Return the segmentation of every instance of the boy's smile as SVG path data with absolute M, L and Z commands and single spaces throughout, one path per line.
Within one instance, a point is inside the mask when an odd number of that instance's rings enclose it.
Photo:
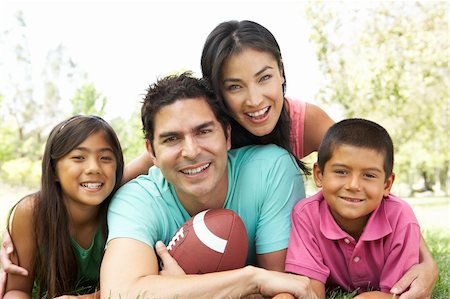
M 389 194 L 393 181 L 393 174 L 385 179 L 384 162 L 384 155 L 375 150 L 348 145 L 344 144 L 336 147 L 330 160 L 326 162 L 325 168 L 322 172 L 317 165 L 314 165 L 314 175 L 317 187 L 322 187 L 323 195 L 329 206 L 331 213 L 341 228 L 351 234 L 355 233 L 358 238 L 370 215 L 379 205 L 384 196 Z

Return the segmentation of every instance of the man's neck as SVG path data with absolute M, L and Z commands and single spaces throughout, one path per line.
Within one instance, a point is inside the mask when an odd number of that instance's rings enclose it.
M 212 191 L 200 197 L 195 197 L 184 194 L 181 194 L 175 190 L 178 198 L 181 203 L 188 213 L 192 216 L 196 215 L 200 212 L 208 209 L 223 208 L 227 196 L 228 188 L 228 176 L 226 176 Z

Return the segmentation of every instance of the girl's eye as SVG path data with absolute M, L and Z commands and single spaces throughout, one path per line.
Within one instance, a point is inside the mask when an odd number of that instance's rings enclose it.
M 85 158 L 82 156 L 72 156 L 71 159 L 76 160 L 82 160 Z
M 108 161 L 113 161 L 114 159 L 114 157 L 110 156 L 105 156 L 101 157 L 101 160 Z

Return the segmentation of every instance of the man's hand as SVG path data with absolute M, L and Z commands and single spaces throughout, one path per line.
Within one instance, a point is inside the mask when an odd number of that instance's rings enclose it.
M 184 270 L 180 267 L 176 261 L 169 253 L 166 247 L 163 242 L 159 241 L 155 244 L 155 250 L 160 259 L 161 259 L 162 269 L 159 273 L 161 275 L 185 275 L 185 274 Z
M 390 291 L 394 294 L 401 294 L 399 298 L 400 299 L 427 298 L 431 298 L 432 291 L 437 277 L 437 271 L 428 271 L 428 267 L 422 263 L 421 264 L 417 264 L 410 268 L 400 280 L 394 285 Z

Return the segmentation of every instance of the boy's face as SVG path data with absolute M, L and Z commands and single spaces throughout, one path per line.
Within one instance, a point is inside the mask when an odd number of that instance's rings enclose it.
M 370 213 L 376 209 L 380 203 L 383 197 L 388 195 L 392 186 L 395 175 L 391 174 L 386 181 L 384 167 L 384 156 L 375 150 L 347 145 L 342 145 L 335 148 L 330 160 L 325 163 L 325 169 L 320 170 L 316 162 L 314 166 L 314 178 L 317 186 L 322 188 L 323 194 L 337 223 L 343 228 L 348 228 L 357 223 L 365 225 Z
M 153 162 L 161 171 L 164 176 L 174 187 L 179 198 L 185 206 L 207 206 L 214 205 L 216 201 L 221 201 L 217 194 L 226 194 L 227 186 L 227 151 L 231 146 L 230 139 L 225 137 L 225 132 L 207 102 L 202 99 L 183 99 L 161 108 L 154 118 L 154 137 L 153 146 L 154 153 Z

